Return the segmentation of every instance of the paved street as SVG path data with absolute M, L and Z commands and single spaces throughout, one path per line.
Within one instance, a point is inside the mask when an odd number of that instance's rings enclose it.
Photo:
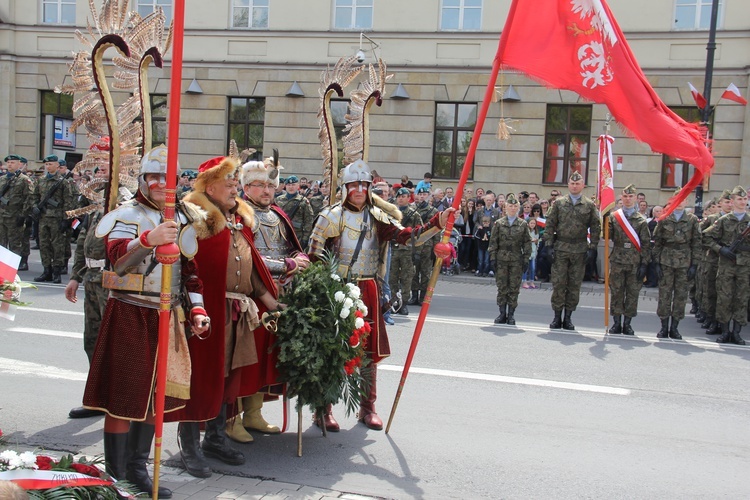
M 280 436 L 257 436 L 253 444 L 237 445 L 249 458 L 245 466 L 231 467 L 213 461 L 214 477 L 205 481 L 194 480 L 177 469 L 176 425 L 165 425 L 165 482 L 176 490 L 175 498 L 303 498 L 344 497 L 417 498 L 747 498 L 750 494 L 745 475 L 750 461 L 748 364 L 750 348 L 718 345 L 688 316 L 679 328 L 686 341 L 656 340 L 655 290 L 647 290 L 633 323 L 637 338 L 604 335 L 602 286 L 585 283 L 580 309 L 572 316 L 578 332 L 550 331 L 550 289 L 522 290 L 516 328 L 492 325 L 496 310 L 494 280 L 463 276 L 441 277 L 390 434 L 370 431 L 336 407 L 342 431 L 323 438 L 305 408 L 303 424 L 303 458 L 296 457 L 296 413 L 292 413 L 289 431 Z M 82 306 L 67 304 L 62 295 L 63 285 L 48 286 L 24 294 L 34 306 L 18 312 L 15 323 L 4 322 L 0 331 L 0 425 L 10 446 L 36 447 L 95 455 L 102 453 L 101 419 L 78 421 L 66 419 L 69 408 L 79 405 L 88 367 L 82 348 Z M 407 317 L 396 316 L 397 325 L 389 329 L 393 355 L 380 365 L 378 412 L 387 420 L 419 310 Z M 272 402 L 263 411 L 268 420 L 281 424 L 281 404 Z M 21 275 L 27 281 L 40 272 L 37 253 L 32 251 L 31 271 Z

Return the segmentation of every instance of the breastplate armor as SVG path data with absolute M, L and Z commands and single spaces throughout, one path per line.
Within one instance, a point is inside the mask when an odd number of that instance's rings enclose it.
M 340 226 L 342 228 L 340 234 L 333 240 L 333 248 L 339 260 L 339 272 L 345 277 L 347 268 L 351 277 L 372 277 L 376 276 L 379 264 L 379 244 L 376 231 L 375 220 L 371 214 L 367 213 L 367 222 L 364 221 L 365 212 L 353 212 L 343 209 L 341 213 L 342 218 Z M 364 231 L 364 237 L 358 257 L 353 266 L 349 269 L 361 232 Z
M 290 257 L 292 246 L 288 240 L 287 227 L 276 213 L 269 209 L 262 209 L 255 207 L 255 216 L 254 242 L 257 249 L 262 256 L 273 277 L 278 278 L 286 273 L 286 269 L 285 258 Z

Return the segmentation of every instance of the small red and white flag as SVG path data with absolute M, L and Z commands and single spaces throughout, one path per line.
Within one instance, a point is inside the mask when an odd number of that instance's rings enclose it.
M 13 283 L 17 274 L 17 270 L 20 263 L 21 257 L 2 246 L 0 246 L 0 283 L 8 282 Z M 4 318 L 13 321 L 15 317 L 16 306 L 6 302 L 0 302 L 0 318 Z
M 72 220 L 71 224 L 71 228 L 74 230 L 78 228 L 80 226 L 81 222 L 78 218 L 76 218 Z
M 732 83 L 730 83 L 726 90 L 722 93 L 721 98 L 730 100 L 743 105 L 747 105 L 748 101 L 741 95 L 740 91 L 736 85 Z
M 689 87 L 693 98 L 697 105 L 700 109 L 704 109 L 707 104 L 705 97 L 691 84 L 693 83 L 688 82 Z
M 545 228 L 546 226 L 546 218 L 538 217 L 536 219 L 538 229 L 539 228 Z

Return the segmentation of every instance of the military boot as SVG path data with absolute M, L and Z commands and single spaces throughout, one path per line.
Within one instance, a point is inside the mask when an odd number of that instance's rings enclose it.
M 575 330 L 575 327 L 571 321 L 572 311 L 566 309 L 564 315 L 563 321 L 562 324 L 562 328 L 565 330 Z
M 52 280 L 50 280 L 54 283 L 59 284 L 61 283 L 61 272 L 60 267 L 54 266 L 52 269 Z
M 43 273 L 39 276 L 34 278 L 35 283 L 36 282 L 48 282 L 52 281 L 53 277 L 52 272 L 52 268 L 48 266 L 47 265 L 44 269 Z
M 505 324 L 507 321 L 506 304 L 501 304 L 503 305 L 499 305 L 499 310 L 500 314 L 495 318 L 494 323 L 497 324 Z
M 706 313 L 704 320 L 700 326 L 704 329 L 709 330 L 713 329 L 713 327 L 716 323 L 714 318 Z
M 661 321 L 661 328 L 657 334 L 656 337 L 661 339 L 662 338 L 668 338 L 670 333 L 669 324 L 670 318 L 668 317 L 666 318 L 662 318 Z
M 717 320 L 713 320 L 710 327 L 709 328 L 706 332 L 707 335 L 718 335 L 722 333 L 721 326 L 721 325 Z
M 507 320 L 507 324 L 510 325 L 514 325 L 517 323 L 516 322 L 514 318 L 514 314 L 515 308 L 508 306 Z
M 401 308 L 397 311 L 397 314 L 401 315 L 405 315 L 405 316 L 409 314 L 409 312 L 408 308 L 406 304 L 403 304 Z
M 694 315 L 698 313 L 699 309 L 698 305 L 697 300 L 693 298 L 691 301 L 692 306 L 689 312 L 690 314 L 694 314 Z
M 746 342 L 740 337 L 740 333 L 742 329 L 742 325 L 741 325 L 735 320 L 733 323 L 731 338 L 732 343 L 739 345 L 746 345 Z
M 732 335 L 729 329 L 729 323 L 719 323 L 721 331 L 720 336 L 716 340 L 717 343 L 729 343 L 732 339 Z
M 423 302 L 426 295 L 426 291 L 420 291 L 419 293 L 418 304 L 421 305 L 422 305 Z
M 562 312 L 561 310 L 559 311 L 554 311 L 554 316 L 553 321 L 549 324 L 550 329 L 560 329 L 562 326 Z
M 631 319 L 633 318 L 625 316 L 623 321 L 622 332 L 625 335 L 634 335 L 635 333 L 631 325 Z
M 198 478 L 207 478 L 211 476 L 212 472 L 200 446 L 200 424 L 197 422 L 180 422 L 178 426 L 178 441 L 181 451 L 181 460 L 188 474 Z
M 679 320 L 675 319 L 673 316 L 671 319 L 671 325 L 669 331 L 669 338 L 679 340 L 683 339 L 682 338 L 682 337 L 678 330 Z
M 622 332 L 621 315 L 614 315 L 613 318 L 613 324 L 610 328 L 608 333 L 611 334 L 621 334 Z
M 26 256 L 21 258 L 21 260 L 19 264 L 18 271 L 26 271 L 29 269 L 28 264 L 28 256 Z
M 226 433 L 227 409 L 227 403 L 222 403 L 220 413 L 213 419 L 206 422 L 206 429 L 203 441 L 201 446 L 204 453 L 207 457 L 215 458 L 229 465 L 241 465 L 245 463 L 245 457 L 240 451 L 236 450 L 229 445 Z
M 697 322 L 702 323 L 705 321 L 706 315 L 705 311 L 704 311 L 701 309 L 700 308 L 695 317 Z
M 126 480 L 131 483 L 141 492 L 150 495 L 153 489 L 153 484 L 152 480 L 149 476 L 147 468 L 147 461 L 150 453 L 154 435 L 154 425 L 136 421 L 130 423 L 130 429 L 128 433 L 127 446 L 129 456 L 126 469 Z M 159 498 L 172 498 L 172 491 L 164 487 L 159 487 L 158 492 Z
M 412 289 L 410 298 L 408 302 L 407 301 L 407 305 L 419 305 L 419 291 L 417 290 L 413 290 Z

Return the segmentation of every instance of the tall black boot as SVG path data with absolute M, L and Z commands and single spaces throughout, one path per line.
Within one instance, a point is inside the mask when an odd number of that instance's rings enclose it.
M 631 317 L 625 316 L 623 320 L 622 333 L 625 335 L 634 335 L 635 333 L 631 325 Z
M 558 311 L 554 311 L 554 316 L 553 320 L 550 324 L 550 329 L 560 329 L 562 326 L 562 311 L 560 310 Z
M 54 283 L 59 284 L 61 283 L 61 274 L 60 267 L 54 266 L 52 268 L 52 277 L 51 281 Z
M 656 336 L 658 338 L 668 338 L 669 336 L 670 330 L 669 325 L 670 319 L 671 318 L 667 317 L 661 319 L 661 328 L 658 332 Z
M 28 256 L 23 256 L 25 257 L 22 257 L 20 262 L 19 264 L 18 271 L 26 271 L 29 269 L 28 266 Z
M 716 340 L 717 343 L 728 343 L 732 340 L 732 335 L 729 329 L 729 322 L 725 323 L 719 323 L 721 331 L 721 334 Z
M 669 337 L 673 339 L 680 340 L 682 339 L 682 337 L 678 330 L 679 321 L 681 321 L 673 317 L 671 319 L 671 325 L 669 331 Z
M 572 311 L 566 309 L 564 315 L 562 324 L 562 328 L 566 330 L 575 330 L 575 326 L 573 324 L 571 320 Z
M 226 435 L 226 424 L 227 404 L 223 402 L 219 415 L 215 418 L 206 422 L 206 429 L 202 446 L 204 454 L 208 457 L 215 458 L 229 465 L 241 465 L 245 463 L 245 456 L 239 451 L 234 449 L 228 443 L 228 439 Z
M 621 334 L 622 332 L 621 315 L 613 315 L 613 324 L 608 333 L 611 334 Z
M 35 277 L 34 280 L 36 282 L 47 282 L 52 281 L 53 276 L 52 273 L 52 268 L 48 266 L 45 266 L 43 272 L 40 276 Z
M 733 325 L 731 337 L 732 342 L 737 345 L 746 345 L 746 342 L 740 337 L 740 333 L 742 329 L 742 325 L 740 325 L 736 320 L 733 321 Z
M 495 318 L 494 323 L 497 324 L 505 324 L 507 320 L 506 305 L 507 304 L 503 304 L 499 305 L 499 315 Z
M 181 450 L 181 460 L 187 472 L 194 477 L 203 478 L 207 478 L 211 476 L 212 472 L 200 446 L 200 424 L 197 422 L 181 422 L 178 426 L 178 439 Z
M 125 480 L 128 458 L 128 433 L 114 433 L 104 432 L 104 454 L 106 471 L 109 475 L 118 480 Z
M 139 490 L 144 493 L 151 495 L 153 488 L 153 483 L 151 478 L 149 477 L 146 464 L 150 453 L 154 435 L 154 425 L 141 422 L 131 422 L 128 437 L 127 445 L 129 458 L 127 463 L 126 480 L 131 483 Z M 159 498 L 172 498 L 172 491 L 164 487 L 160 486 L 158 490 Z
M 507 324 L 510 325 L 515 325 L 516 323 L 514 316 L 515 308 L 514 308 L 509 305 L 508 307 L 507 318 Z

